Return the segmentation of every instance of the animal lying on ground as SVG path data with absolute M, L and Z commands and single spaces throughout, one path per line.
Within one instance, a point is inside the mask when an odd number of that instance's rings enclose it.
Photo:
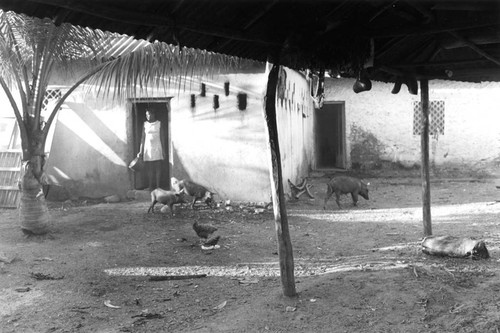
M 335 193 L 337 205 L 341 210 L 340 199 L 340 194 L 351 194 L 354 206 L 356 206 L 358 201 L 358 194 L 367 200 L 369 200 L 368 189 L 369 184 L 357 178 L 346 176 L 338 176 L 331 179 L 327 185 L 327 191 L 326 196 L 324 202 L 324 209 L 326 209 L 327 202 L 331 196 Z
M 206 241 L 214 232 L 218 230 L 217 228 L 211 225 L 207 224 L 199 224 L 196 220 L 193 224 L 193 228 L 200 240 L 203 239 Z
M 177 185 L 180 191 L 194 198 L 191 204 L 191 208 L 194 209 L 194 204 L 195 206 L 196 201 L 200 200 L 205 202 L 211 209 L 212 207 L 213 197 L 214 193 L 210 191 L 203 186 L 189 180 L 185 179 L 179 181 Z
M 168 206 L 170 210 L 172 217 L 174 214 L 173 208 L 174 204 L 184 203 L 185 201 L 182 193 L 179 193 L 171 191 L 164 190 L 159 187 L 151 192 L 151 204 L 147 212 L 151 212 L 154 213 L 154 207 L 158 202 Z
M 486 259 L 490 258 L 489 252 L 486 247 L 485 242 L 480 240 L 475 240 L 467 237 L 445 236 L 427 236 L 422 241 L 422 251 L 427 254 L 439 256 L 460 257 L 465 258 L 470 257 L 473 259 Z

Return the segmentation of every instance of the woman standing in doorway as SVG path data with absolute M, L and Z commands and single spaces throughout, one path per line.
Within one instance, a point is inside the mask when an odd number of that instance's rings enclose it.
M 148 174 L 149 185 L 149 189 L 153 190 L 160 187 L 161 177 L 161 169 L 162 161 L 166 156 L 164 147 L 161 121 L 157 120 L 155 112 L 147 109 L 146 112 L 146 120 L 143 127 L 140 148 L 139 152 L 137 156 L 142 157 L 145 163 L 145 168 Z

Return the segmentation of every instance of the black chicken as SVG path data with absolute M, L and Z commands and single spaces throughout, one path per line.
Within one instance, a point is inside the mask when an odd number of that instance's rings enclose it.
M 203 245 L 207 247 L 212 246 L 213 246 L 217 245 L 218 241 L 219 241 L 221 236 L 219 235 L 216 236 L 207 240 Z
M 196 220 L 193 224 L 193 228 L 196 233 L 200 239 L 204 239 L 206 241 L 217 229 L 217 228 L 211 225 L 205 224 L 199 224 Z

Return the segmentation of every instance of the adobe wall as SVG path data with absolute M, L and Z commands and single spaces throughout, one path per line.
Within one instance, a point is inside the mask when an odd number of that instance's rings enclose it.
M 206 97 L 200 96 L 200 79 L 193 79 L 183 84 L 180 92 L 176 85 L 168 92 L 156 92 L 136 97 L 171 97 L 170 131 L 171 139 L 171 176 L 181 179 L 189 178 L 206 186 L 218 194 L 218 199 L 229 199 L 237 201 L 270 201 L 269 152 L 263 110 L 263 95 L 267 82 L 267 75 L 263 67 L 252 72 L 212 77 L 203 81 L 206 85 Z M 98 198 L 116 194 L 125 197 L 128 190 L 133 188 L 133 175 L 127 166 L 133 158 L 132 114 L 124 100 L 116 101 L 96 97 L 92 94 L 85 94 L 83 88 L 78 88 L 70 96 L 53 122 L 52 146 L 48 145 L 49 157 L 46 169 L 52 184 L 61 185 L 65 191 L 61 196 Z M 311 114 L 312 106 L 308 105 L 307 84 L 302 76 L 287 69 L 287 95 L 278 104 L 278 119 L 285 191 L 289 191 L 285 180 L 296 182 L 308 173 L 312 154 L 312 117 L 305 118 Z M 243 111 L 238 105 L 238 94 L 246 94 L 247 100 Z M 229 96 L 224 95 L 224 82 L 230 82 Z M 214 109 L 214 94 L 219 95 L 219 107 Z M 191 94 L 195 94 L 195 107 L 191 106 Z M 60 76 L 55 82 L 62 84 L 67 81 Z M 68 88 L 61 84 L 63 90 Z
M 286 69 L 286 78 L 283 89 L 278 88 L 277 101 L 277 111 L 278 131 L 281 155 L 283 180 L 285 192 L 289 190 L 287 182 L 288 179 L 296 184 L 300 183 L 301 179 L 307 175 L 311 169 L 314 151 L 314 137 L 313 133 L 314 119 L 314 109 L 307 82 L 304 75 L 292 70 Z
M 413 135 L 413 101 L 420 101 L 420 94 L 412 95 L 408 93 L 407 87 L 403 85 L 399 94 L 390 94 L 394 84 L 373 82 L 372 90 L 356 94 L 352 91 L 353 79 L 327 79 L 325 83 L 326 101 L 345 101 L 346 119 L 347 159 L 350 168 L 375 169 L 400 167 L 407 168 L 417 168 L 420 164 L 420 135 Z M 469 83 L 434 80 L 429 82 L 429 100 L 440 100 L 445 102 L 444 134 L 432 135 L 430 139 L 430 162 L 434 173 L 470 175 L 475 174 L 488 175 L 495 171 L 500 162 L 500 131 L 498 126 L 500 119 L 498 96 L 500 92 L 500 83 Z
M 177 178 L 187 177 L 206 185 L 218 193 L 219 197 L 240 201 L 270 201 L 270 179 L 269 168 L 270 160 L 263 110 L 263 96 L 267 82 L 267 73 L 224 75 L 203 81 L 206 85 L 206 97 L 199 96 L 200 81 L 192 84 L 192 91 L 173 97 L 171 131 L 174 156 L 173 176 Z M 280 142 L 280 146 L 285 192 L 289 191 L 287 181 L 297 182 L 300 178 L 308 175 L 312 153 L 312 117 L 306 119 L 304 115 L 312 115 L 312 105 L 307 94 L 307 83 L 302 75 L 287 69 L 286 94 L 283 99 L 277 101 L 277 112 Z M 240 92 L 247 95 L 247 104 L 245 110 L 239 110 L 237 96 Z M 213 95 L 219 95 L 219 109 L 213 110 Z M 190 104 L 190 94 L 196 94 L 196 107 L 192 108 Z M 225 97 L 224 82 L 230 82 L 230 95 Z
M 196 80 L 186 92 L 175 95 L 171 102 L 171 134 L 173 157 L 172 176 L 179 179 L 187 178 L 204 185 L 217 193 L 217 199 L 229 199 L 239 201 L 268 201 L 270 192 L 264 118 L 262 112 L 262 92 L 266 79 L 264 73 L 217 76 L 209 80 L 202 80 L 206 87 L 206 97 L 199 96 L 201 81 Z M 239 110 L 237 94 L 247 94 L 246 108 Z M 229 96 L 224 95 L 224 82 L 229 82 Z M 214 95 L 219 95 L 219 107 L 214 109 Z M 191 107 L 191 94 L 195 94 L 195 107 Z

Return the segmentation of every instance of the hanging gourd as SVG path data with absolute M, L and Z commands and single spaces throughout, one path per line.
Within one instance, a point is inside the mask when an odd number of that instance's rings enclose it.
M 195 94 L 191 94 L 190 99 L 190 104 L 191 108 L 195 108 L 196 106 L 196 96 Z
M 247 106 L 247 94 L 243 93 L 238 93 L 237 97 L 238 109 L 241 111 L 245 110 Z
M 372 84 L 368 77 L 367 73 L 363 70 L 359 70 L 357 79 L 353 86 L 353 92 L 358 93 L 371 90 L 372 86 Z
M 214 111 L 218 109 L 219 107 L 219 97 L 218 95 L 214 95 L 213 98 L 213 107 Z

